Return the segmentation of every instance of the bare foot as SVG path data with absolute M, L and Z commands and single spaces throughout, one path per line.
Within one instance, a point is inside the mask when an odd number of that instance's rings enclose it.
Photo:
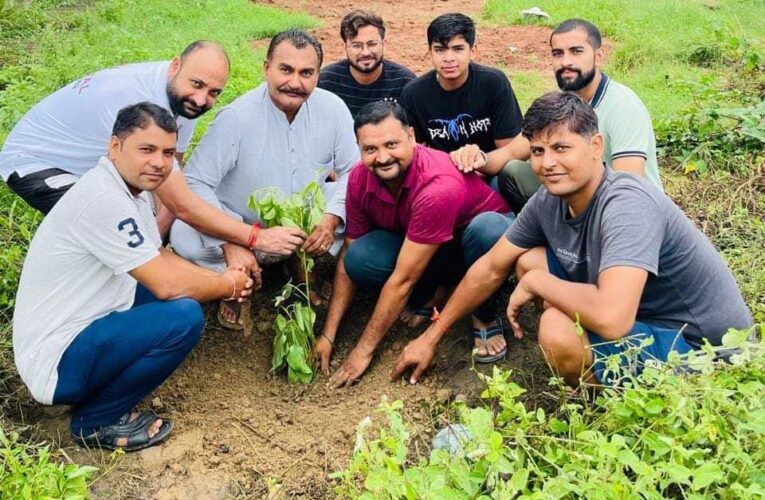
M 479 338 L 474 338 L 474 345 L 477 350 L 477 356 L 492 356 L 499 353 L 506 348 L 506 341 L 503 335 L 495 335 L 495 336 L 488 338 L 486 342 Z M 485 323 L 472 316 L 472 324 L 474 328 L 479 328 L 483 329 L 498 325 L 496 320 L 490 323 Z
M 243 321 L 240 313 L 241 309 L 240 304 L 234 301 L 225 301 L 221 300 L 220 303 L 218 315 L 219 322 L 226 328 L 233 328 L 240 329 L 243 325 Z

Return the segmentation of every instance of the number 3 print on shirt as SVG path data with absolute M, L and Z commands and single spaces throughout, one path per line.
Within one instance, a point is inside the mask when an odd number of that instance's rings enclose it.
M 144 237 L 139 230 L 137 224 L 133 218 L 129 218 L 122 221 L 117 225 L 118 231 L 122 231 L 126 229 L 130 229 L 127 234 L 133 238 L 126 244 L 131 248 L 135 248 L 141 245 L 145 241 Z

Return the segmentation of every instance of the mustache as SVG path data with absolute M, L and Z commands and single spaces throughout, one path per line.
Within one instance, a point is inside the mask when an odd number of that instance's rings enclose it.
M 391 161 L 384 163 L 377 162 L 375 161 L 372 165 L 373 168 L 383 168 L 399 163 L 395 160 L 391 160 Z
M 294 88 L 287 86 L 283 86 L 278 88 L 280 92 L 297 94 L 301 96 L 306 96 L 309 94 L 298 88 Z
M 561 75 L 564 71 L 571 71 L 575 72 L 580 75 L 583 73 L 580 69 L 573 67 L 562 67 L 564 68 L 560 68 L 556 73 L 557 75 Z

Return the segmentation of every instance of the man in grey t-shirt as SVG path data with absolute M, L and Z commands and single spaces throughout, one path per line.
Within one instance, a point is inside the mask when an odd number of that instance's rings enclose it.
M 635 174 L 611 171 L 602 164 L 603 137 L 598 132 L 597 118 L 591 107 L 574 94 L 554 92 L 538 98 L 527 111 L 522 133 L 530 141 L 532 166 L 543 185 L 530 200 L 503 240 L 471 268 L 440 316 L 430 328 L 406 347 L 394 370 L 394 376 L 415 365 L 411 381 L 415 382 L 432 360 L 437 343 L 451 325 L 499 287 L 514 266 L 519 282 L 509 301 L 508 316 L 516 338 L 524 335 L 517 320 L 521 306 L 534 299 L 541 299 L 546 307 L 539 324 L 539 344 L 552 368 L 574 387 L 581 381 L 610 383 L 621 373 L 605 369 L 603 358 L 649 337 L 653 344 L 643 347 L 632 367 L 635 373 L 647 359 L 665 361 L 672 350 L 683 354 L 707 342 L 718 346 L 728 328 L 749 328 L 753 321 L 733 277 L 710 242 L 660 190 Z M 575 317 L 588 334 L 579 337 Z

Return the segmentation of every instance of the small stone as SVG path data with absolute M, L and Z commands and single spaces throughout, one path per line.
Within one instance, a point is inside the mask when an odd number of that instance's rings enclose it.
M 152 408 L 159 410 L 163 408 L 164 404 L 159 396 L 153 398 L 151 404 Z
M 208 463 L 213 466 L 218 466 L 221 462 L 221 460 L 219 456 L 213 455 L 208 459 Z
M 463 394 L 457 394 L 454 399 L 455 402 L 466 403 L 467 401 L 467 395 Z
M 230 450 L 229 446 L 224 443 L 221 443 L 218 448 L 217 447 L 216 453 L 221 454 L 227 454 L 231 451 Z
M 540 18 L 549 19 L 551 18 L 549 14 L 542 10 L 538 7 L 532 7 L 532 8 L 521 11 L 521 16 L 528 18 Z
M 437 390 L 436 395 L 436 401 L 442 404 L 447 404 L 449 401 L 451 397 L 451 390 L 447 388 L 445 388 Z
M 213 379 L 217 381 L 218 381 L 222 379 L 222 377 L 220 373 L 213 373 Z

